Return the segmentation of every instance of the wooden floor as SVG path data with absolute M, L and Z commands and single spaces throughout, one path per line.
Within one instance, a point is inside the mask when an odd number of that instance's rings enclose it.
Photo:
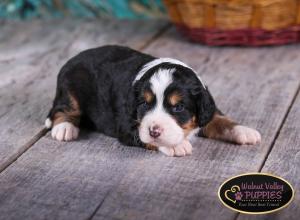
M 179 35 L 171 25 L 160 21 L 124 21 L 120 22 L 109 20 L 95 21 L 35 21 L 28 23 L 0 21 L 0 196 L 0 219 L 131 219 L 135 220 L 148 219 L 209 219 L 225 220 L 258 219 L 300 219 L 300 97 L 299 93 L 300 79 L 300 45 L 258 48 L 207 47 L 188 42 Z M 263 140 L 259 146 L 241 146 L 200 138 L 195 142 L 192 156 L 181 158 L 170 158 L 156 152 L 120 145 L 116 140 L 97 133 L 82 132 L 79 141 L 68 143 L 53 141 L 43 126 L 44 121 L 54 96 L 57 73 L 66 60 L 84 49 L 101 45 L 114 43 L 128 46 L 161 57 L 173 57 L 183 60 L 199 72 L 214 96 L 219 106 L 224 112 L 243 124 L 256 128 L 261 132 Z M 217 190 L 221 183 L 228 178 L 246 172 L 266 172 L 281 176 L 291 182 L 296 191 L 295 199 L 287 208 L 269 215 L 247 215 L 234 212 L 223 206 L 217 196 Z

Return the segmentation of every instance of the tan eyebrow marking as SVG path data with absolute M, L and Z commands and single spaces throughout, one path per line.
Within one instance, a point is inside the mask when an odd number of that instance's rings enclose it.
M 151 103 L 152 102 L 154 98 L 154 94 L 150 91 L 144 91 L 144 98 L 147 103 Z
M 178 92 L 173 92 L 169 97 L 169 102 L 171 105 L 175 105 L 179 103 L 182 99 L 183 98 L 181 94 Z

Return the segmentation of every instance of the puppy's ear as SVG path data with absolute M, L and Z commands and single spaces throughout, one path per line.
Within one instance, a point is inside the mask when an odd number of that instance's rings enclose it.
M 139 92 L 141 89 L 142 84 L 141 83 L 140 81 L 137 81 L 130 89 L 128 93 L 126 98 L 126 102 L 127 106 L 126 107 L 127 113 L 131 118 L 136 120 L 137 118 L 137 114 L 138 100 Z
M 131 88 L 127 95 L 126 100 L 126 106 L 127 114 L 129 114 L 131 118 L 136 118 L 137 101 L 136 96 L 136 92 L 134 88 Z
M 196 102 L 197 112 L 197 118 L 199 127 L 203 127 L 210 122 L 213 117 L 213 116 L 217 109 L 213 98 L 208 90 L 207 86 L 205 89 L 202 85 L 201 85 L 196 88 L 192 90 L 192 95 L 193 95 Z

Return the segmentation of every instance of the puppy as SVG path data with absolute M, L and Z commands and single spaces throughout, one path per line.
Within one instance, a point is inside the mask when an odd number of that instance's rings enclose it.
M 122 46 L 105 46 L 87 50 L 69 60 L 62 68 L 58 76 L 56 94 L 53 104 L 45 123 L 47 128 L 52 128 L 52 137 L 60 141 L 70 141 L 78 138 L 79 128 L 83 126 L 87 126 L 107 135 L 117 138 L 122 143 L 126 145 L 144 147 L 150 149 L 156 149 L 169 156 L 183 156 L 191 154 L 192 148 L 189 139 L 196 134 L 200 136 L 228 141 L 239 144 L 255 144 L 260 142 L 261 136 L 256 130 L 239 125 L 222 114 L 218 109 L 208 89 L 193 69 L 182 62 L 172 58 L 157 58 Z

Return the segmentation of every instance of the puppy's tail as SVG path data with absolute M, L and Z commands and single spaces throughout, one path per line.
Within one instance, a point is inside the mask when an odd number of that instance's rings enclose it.
M 48 114 L 46 119 L 44 123 L 45 128 L 47 129 L 51 129 L 53 126 L 53 111 L 54 113 L 53 107 L 52 107 Z
M 54 115 L 57 111 L 55 107 L 52 107 L 48 114 L 44 124 L 47 129 L 51 129 L 53 126 Z
M 48 117 L 45 121 L 45 126 L 47 129 L 51 129 L 53 124 L 52 120 Z

